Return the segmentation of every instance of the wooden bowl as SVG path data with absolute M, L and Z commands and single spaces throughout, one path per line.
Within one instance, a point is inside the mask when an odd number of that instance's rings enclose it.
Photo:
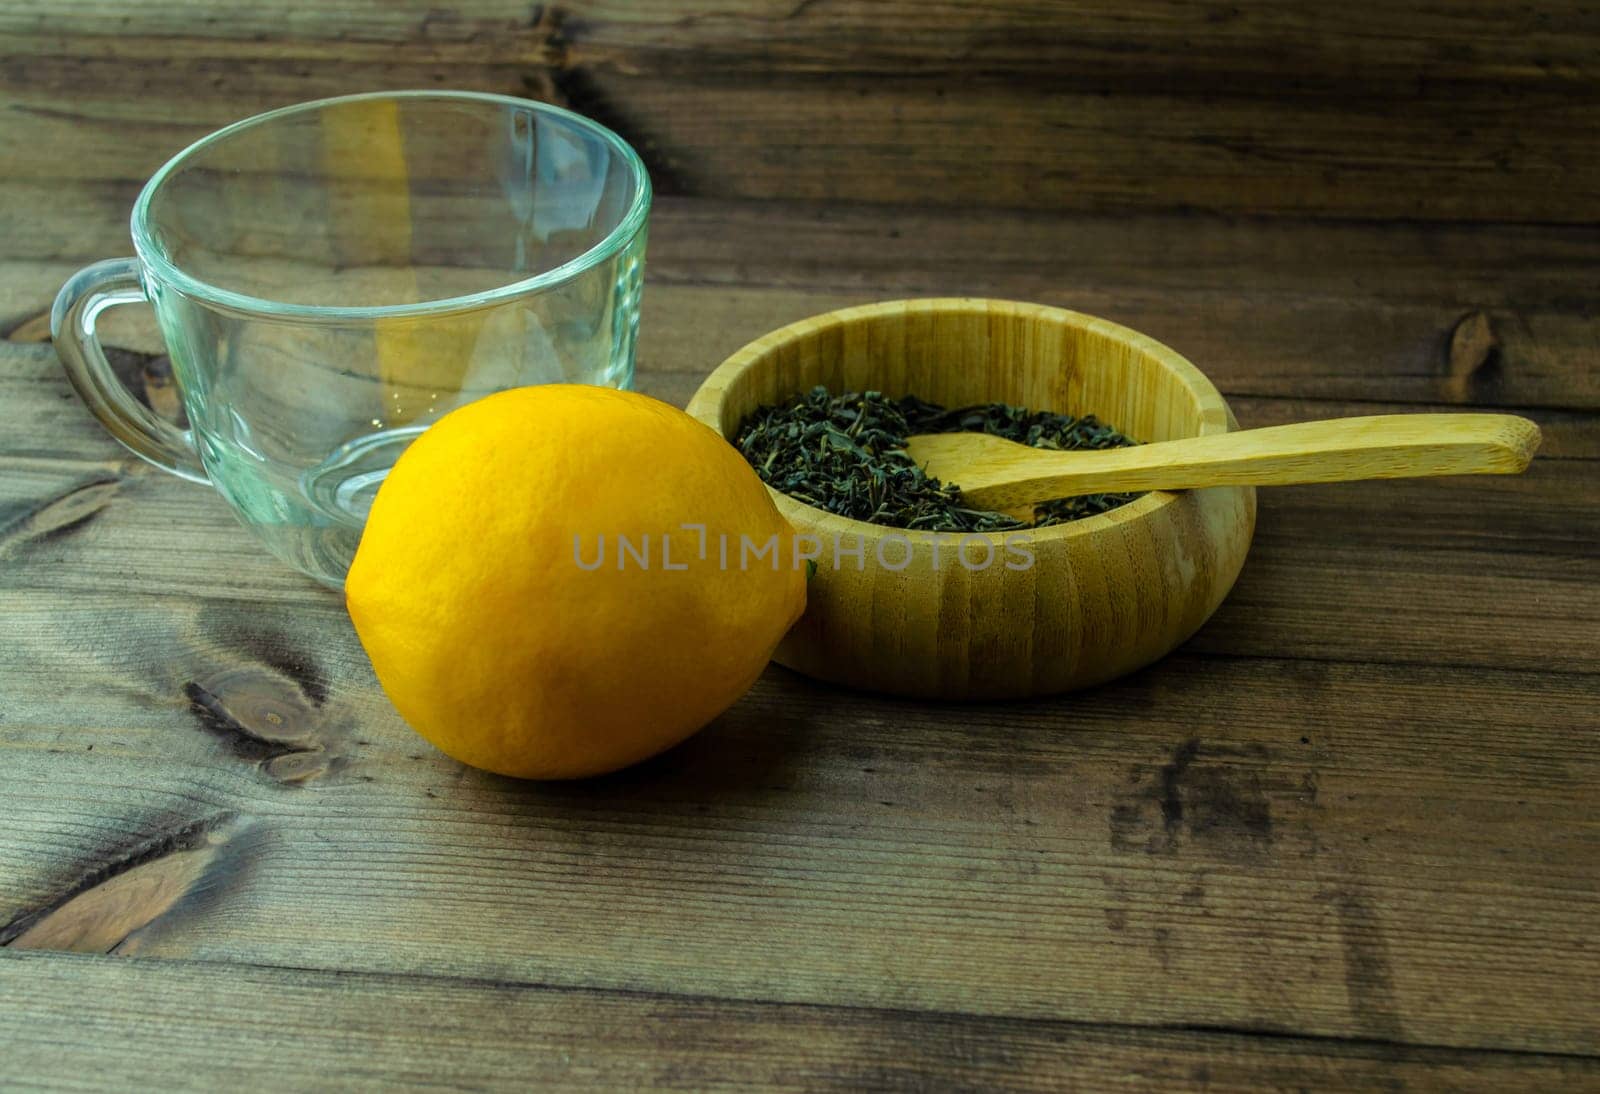
M 773 492 L 777 505 L 799 532 L 817 536 L 826 546 L 810 584 L 807 610 L 774 655 L 779 663 L 821 680 L 907 696 L 968 699 L 1036 696 L 1092 685 L 1132 671 L 1163 656 L 1195 632 L 1222 602 L 1243 564 L 1254 530 L 1254 489 L 1215 488 L 1177 493 L 1156 492 L 1103 515 L 1025 533 L 1035 562 L 1025 569 L 1018 551 L 1007 552 L 1003 532 L 970 535 L 961 560 L 959 536 L 939 533 L 939 565 L 935 567 L 935 534 L 909 532 L 842 518 Z M 834 392 L 876 390 L 895 397 L 907 393 L 952 406 L 997 401 L 1023 407 L 1098 416 L 1140 441 L 1154 441 L 1229 431 L 1238 425 L 1216 388 L 1185 358 L 1151 339 L 1109 321 L 1058 308 L 986 299 L 931 299 L 887 302 L 834 311 L 789 325 L 743 347 L 711 374 L 690 402 L 689 412 L 731 440 L 750 411 L 821 385 Z M 849 552 L 863 544 L 861 569 Z M 996 560 L 983 567 L 987 542 Z M 835 536 L 843 546 L 835 569 Z

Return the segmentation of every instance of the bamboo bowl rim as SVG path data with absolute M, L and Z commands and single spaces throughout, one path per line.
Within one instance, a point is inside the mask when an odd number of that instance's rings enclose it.
M 1229 409 L 1219 390 L 1192 362 L 1163 343 L 1119 323 L 1067 308 L 984 297 L 938 297 L 889 300 L 835 309 L 786 324 L 750 342 L 725 359 L 698 387 L 686 411 L 731 443 L 720 422 L 723 403 L 730 384 L 776 349 L 828 325 L 848 325 L 890 313 L 939 312 L 983 313 L 1049 319 L 1091 331 L 1150 357 L 1171 373 L 1194 399 L 1200 415 L 1200 428 L 1190 436 L 1206 436 L 1231 430 Z M 1047 527 L 960 533 L 963 537 L 980 535 L 1001 546 L 1005 537 L 1027 532 L 1034 544 L 1069 540 L 1144 519 L 1180 501 L 1184 493 L 1155 490 L 1130 503 L 1102 513 Z M 792 524 L 798 516 L 812 526 L 860 535 L 864 542 L 894 533 L 920 543 L 957 533 L 907 529 L 848 518 L 820 509 L 769 486 L 765 488 Z

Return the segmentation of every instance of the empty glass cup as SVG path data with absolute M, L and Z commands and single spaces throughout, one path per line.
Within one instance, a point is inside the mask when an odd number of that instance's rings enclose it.
M 510 97 L 456 92 L 399 92 L 329 99 L 270 112 L 220 130 L 177 155 L 146 184 L 131 215 L 136 258 L 103 261 L 76 274 L 60 291 L 51 327 L 69 380 L 103 425 L 134 453 L 177 475 L 216 486 L 242 520 L 276 556 L 329 586 L 341 586 L 374 493 L 406 445 L 435 419 L 459 405 L 509 387 L 549 382 L 631 387 L 651 186 L 636 152 L 611 131 L 560 108 Z M 190 427 L 186 431 L 158 417 L 118 383 L 94 334 L 96 315 L 109 306 L 145 300 L 154 306 Z

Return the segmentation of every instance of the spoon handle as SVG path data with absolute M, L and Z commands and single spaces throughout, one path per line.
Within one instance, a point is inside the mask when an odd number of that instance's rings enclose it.
M 1000 458 L 985 459 L 980 481 L 962 482 L 963 493 L 973 504 L 1002 505 L 1070 495 L 1234 485 L 1261 486 L 1446 475 L 1518 473 L 1526 468 L 1540 440 L 1539 428 L 1528 419 L 1499 413 L 1385 415 L 1323 420 L 1182 439 L 1093 453 L 1044 453 L 1023 449 L 1007 469 Z

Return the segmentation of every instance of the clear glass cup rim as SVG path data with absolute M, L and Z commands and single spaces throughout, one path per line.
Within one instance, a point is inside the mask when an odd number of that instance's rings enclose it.
M 626 141 L 607 127 L 567 109 L 538 101 L 493 93 L 428 89 L 374 92 L 324 98 L 286 106 L 242 119 L 200 138 L 169 159 L 142 188 L 129 219 L 134 248 L 142 264 L 161 282 L 189 296 L 228 310 L 286 320 L 343 322 L 431 316 L 486 308 L 567 281 L 609 259 L 627 245 L 647 220 L 652 198 L 651 181 L 642 159 Z M 151 234 L 148 220 L 151 201 L 163 183 L 199 153 L 247 129 L 295 115 L 345 103 L 386 100 L 431 100 L 488 103 L 531 111 L 561 121 L 597 137 L 616 152 L 638 181 L 634 196 L 624 216 L 606 236 L 583 253 L 549 270 L 473 294 L 400 304 L 359 306 L 301 305 L 274 301 L 220 288 L 189 274 L 164 255 Z

